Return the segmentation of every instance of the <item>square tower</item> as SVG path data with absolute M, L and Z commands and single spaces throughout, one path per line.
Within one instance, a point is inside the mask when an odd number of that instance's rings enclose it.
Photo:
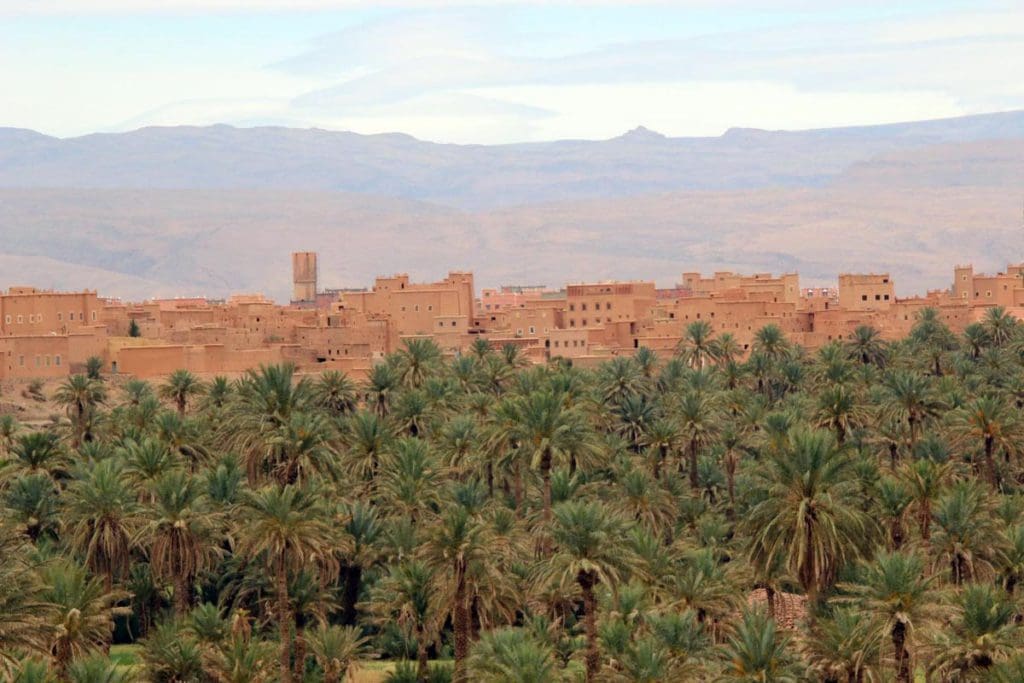
M 318 275 L 317 252 L 296 252 L 292 254 L 293 278 L 293 292 L 292 301 L 297 302 L 311 302 L 316 300 Z

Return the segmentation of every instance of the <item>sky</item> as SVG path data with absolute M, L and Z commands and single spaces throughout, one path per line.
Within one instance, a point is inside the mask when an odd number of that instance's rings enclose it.
M 495 144 L 568 138 L 606 139 L 641 125 L 671 136 L 718 135 L 732 127 L 799 129 L 938 118 L 1024 108 L 1024 4 L 1019 0 L 857 0 L 684 0 L 647 4 L 631 2 L 509 2 L 480 0 L 472 5 L 424 0 L 0 0 L 0 126 L 27 128 L 62 137 L 159 125 L 279 125 L 374 133 L 396 131 L 439 142 Z

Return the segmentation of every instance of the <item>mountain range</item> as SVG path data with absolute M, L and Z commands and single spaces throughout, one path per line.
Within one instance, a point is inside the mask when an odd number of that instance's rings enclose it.
M 799 270 L 807 283 L 826 283 L 842 270 L 890 270 L 903 293 L 948 285 L 953 263 L 970 260 L 989 270 L 1022 258 L 1021 212 L 1024 195 L 1024 112 L 1006 112 L 942 120 L 802 131 L 731 129 L 716 138 L 671 138 L 641 127 L 607 141 L 576 140 L 491 146 L 430 143 L 401 134 L 368 135 L 312 129 L 207 127 L 169 127 L 60 139 L 21 129 L 0 129 L 0 283 L 99 289 L 103 294 L 128 298 L 262 291 L 282 300 L 288 296 L 291 250 L 319 250 L 323 286 L 366 286 L 376 274 L 406 271 L 418 279 L 433 279 L 454 268 L 473 269 L 482 285 L 644 277 L 670 287 L 684 270 Z

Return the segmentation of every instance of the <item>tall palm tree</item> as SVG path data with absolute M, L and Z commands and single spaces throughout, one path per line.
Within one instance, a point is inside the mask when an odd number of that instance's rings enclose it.
M 10 448 L 10 455 L 14 465 L 17 469 L 30 473 L 43 472 L 53 476 L 62 474 L 67 464 L 67 459 L 56 434 L 51 432 L 35 431 L 17 436 Z
M 396 356 L 396 365 L 400 382 L 407 387 L 417 388 L 423 386 L 426 380 L 439 366 L 441 359 L 441 351 L 432 338 L 427 337 L 407 338 L 403 343 L 403 348 L 399 350 Z
M 1024 436 L 1024 425 L 1003 399 L 992 396 L 983 396 L 973 400 L 967 405 L 953 414 L 951 427 L 961 443 L 980 443 L 984 461 L 986 477 L 993 488 L 997 488 L 999 484 L 994 455 L 997 450 L 1003 451 L 1007 457 L 1019 453 L 1021 440 Z
M 387 363 L 376 363 L 370 370 L 365 390 L 365 400 L 367 408 L 373 412 L 379 417 L 383 418 L 389 415 L 394 395 L 397 391 L 401 382 L 399 374 L 393 366 Z
M 378 617 L 382 623 L 395 623 L 412 633 L 417 649 L 417 680 L 421 683 L 427 683 L 428 669 L 428 649 L 440 629 L 445 611 L 441 603 L 443 594 L 435 589 L 435 572 L 426 564 L 416 560 L 406 560 L 394 565 L 375 587 L 370 602 L 370 608 Z
M 336 418 L 354 412 L 358 405 L 358 387 L 349 376 L 342 372 L 333 370 L 322 373 L 315 385 L 315 401 Z
M 372 568 L 379 562 L 383 554 L 381 543 L 384 533 L 384 525 L 377 512 L 378 508 L 358 499 L 355 503 L 341 505 L 339 511 L 341 518 L 339 529 L 344 538 L 348 552 L 343 556 L 341 570 L 344 581 L 344 590 L 342 597 L 341 618 L 343 625 L 354 626 L 357 621 L 357 605 L 361 591 L 363 572 Z
M 515 403 L 515 422 L 511 425 L 512 438 L 517 441 L 530 459 L 532 466 L 540 472 L 543 490 L 543 516 L 545 521 L 551 520 L 551 469 L 561 462 L 566 462 L 584 452 L 590 445 L 589 428 L 579 410 L 574 407 L 567 407 L 564 394 L 547 391 L 538 391 L 530 394 Z
M 211 566 L 219 551 L 217 543 L 221 533 L 219 516 L 207 506 L 199 481 L 180 470 L 165 473 L 156 483 L 153 490 L 155 498 L 153 506 L 145 508 L 144 515 L 145 520 L 138 533 L 138 542 L 147 544 L 151 570 L 158 579 L 170 580 L 174 587 L 175 612 L 180 617 L 186 615 L 190 602 L 191 585 L 198 573 Z
M 987 680 L 986 674 L 997 663 L 1009 660 L 1020 651 L 1020 628 L 1017 618 L 1017 608 L 1005 593 L 988 584 L 973 584 L 965 587 L 956 600 L 952 629 L 939 633 L 935 643 L 936 655 L 929 664 L 929 673 L 937 673 L 941 680 Z
M 633 565 L 631 555 L 615 541 L 622 537 L 623 523 L 600 503 L 569 501 L 555 507 L 551 534 L 556 548 L 554 554 L 540 569 L 542 578 L 552 582 L 564 591 L 572 586 L 578 588 L 582 597 L 584 614 L 584 628 L 586 640 L 585 661 L 588 682 L 594 680 L 601 665 L 601 657 L 597 625 L 598 600 L 595 590 L 601 584 L 613 589 L 625 579 Z
M 113 634 L 115 617 L 130 615 L 131 609 L 117 604 L 130 596 L 126 591 L 106 591 L 101 580 L 89 576 L 85 568 L 68 561 L 57 561 L 42 570 L 44 588 L 42 599 L 54 606 L 54 633 L 51 651 L 58 672 L 63 673 L 71 662 L 89 653 L 108 645 Z
M 933 512 L 933 520 L 937 528 L 931 542 L 932 552 L 936 566 L 946 565 L 949 569 L 952 582 L 957 585 L 991 575 L 1000 549 L 998 545 L 1000 538 L 998 526 L 992 515 L 992 505 L 989 494 L 973 481 L 962 481 L 954 484 L 938 501 Z
M 698 461 L 701 450 L 711 442 L 718 430 L 719 417 L 717 413 L 718 402 L 714 396 L 701 392 L 687 391 L 681 395 L 672 412 L 672 417 L 678 426 L 681 440 L 686 446 L 690 486 L 693 491 L 699 488 L 698 474 Z
M 92 379 L 84 375 L 72 375 L 60 385 L 54 394 L 53 399 L 57 404 L 65 407 L 73 429 L 73 446 L 76 447 L 84 442 L 92 441 L 93 436 L 92 430 L 96 409 L 106 401 L 106 390 L 104 385 L 99 379 Z
M 855 358 L 863 365 L 873 364 L 879 367 L 884 367 L 887 356 L 887 343 L 882 340 L 880 331 L 868 325 L 859 325 L 854 330 L 847 344 L 851 357 Z
M 816 414 L 817 426 L 830 429 L 834 431 L 837 443 L 841 446 L 845 443 L 848 434 L 854 429 L 864 424 L 869 418 L 867 409 L 859 403 L 856 396 L 841 384 L 821 388 L 818 396 Z
M 713 328 L 706 320 L 696 320 L 687 325 L 678 347 L 679 353 L 692 368 L 701 369 L 709 362 L 715 359 L 717 348 Z
M 1003 306 L 996 306 L 986 310 L 982 323 L 985 330 L 992 343 L 998 347 L 1002 347 L 1012 340 L 1019 330 L 1020 324 L 1016 318 L 1007 312 Z
M 244 494 L 237 512 L 235 534 L 238 553 L 244 557 L 265 563 L 273 580 L 280 641 L 280 678 L 283 683 L 292 681 L 291 655 L 294 620 L 290 605 L 288 590 L 288 575 L 324 561 L 331 557 L 332 541 L 336 535 L 323 508 L 321 492 L 306 486 L 287 485 L 282 487 L 271 485 Z
M 767 459 L 764 469 L 757 473 L 756 488 L 759 501 L 749 511 L 743 525 L 751 540 L 749 554 L 754 566 L 765 566 L 780 554 L 791 573 L 800 583 L 813 607 L 821 590 L 831 585 L 841 568 L 859 557 L 874 533 L 874 524 L 857 503 L 855 482 L 850 477 L 852 461 L 837 445 L 829 432 L 799 428 L 792 432 L 790 448 Z
M 57 487 L 53 479 L 47 473 L 37 472 L 24 474 L 11 480 L 5 491 L 0 492 L 0 505 L 9 516 L 8 520 L 17 524 L 32 541 L 37 542 L 43 537 L 56 539 L 60 521 L 59 513 L 61 501 Z
M 924 562 L 919 555 L 905 551 L 880 553 L 874 560 L 861 565 L 856 582 L 842 585 L 850 595 L 849 600 L 861 611 L 877 620 L 878 627 L 891 641 L 893 647 L 896 679 L 900 683 L 911 683 L 913 668 L 913 653 L 917 631 L 927 628 L 941 616 L 942 611 L 939 605 L 939 593 L 933 585 L 935 577 L 926 573 Z
M 922 428 L 927 421 L 939 415 L 943 408 L 943 404 L 933 389 L 930 381 L 925 377 L 909 371 L 897 370 L 888 374 L 885 380 L 887 395 L 884 413 L 896 420 L 903 420 L 907 425 L 909 436 L 909 449 L 913 451 Z
M 189 371 L 184 369 L 174 371 L 160 387 L 159 392 L 161 397 L 173 402 L 180 416 L 184 416 L 190 400 L 205 393 L 206 388 L 203 382 Z
M 296 483 L 316 474 L 330 478 L 338 478 L 338 457 L 333 443 L 334 433 L 323 416 L 318 413 L 295 412 L 291 414 L 277 430 L 268 434 L 266 440 L 266 456 L 272 475 L 283 485 Z
M 48 654 L 54 632 L 51 618 L 55 613 L 55 608 L 43 595 L 44 584 L 30 555 L 25 537 L 5 525 L 0 524 L 0 677 L 12 678 L 20 654 Z
M 424 558 L 435 568 L 446 593 L 451 596 L 451 615 L 454 634 L 454 651 L 455 665 L 453 681 L 460 683 L 467 680 L 465 666 L 470 644 L 471 618 L 468 601 L 469 583 L 476 570 L 476 565 L 482 564 L 489 549 L 484 525 L 474 518 L 468 509 L 460 505 L 454 505 L 445 510 L 431 526 L 431 532 L 423 546 Z
M 92 571 L 103 576 L 106 593 L 111 592 L 116 578 L 122 575 L 129 567 L 134 534 L 139 524 L 139 510 L 138 497 L 129 487 L 120 463 L 113 458 L 96 463 L 68 486 L 65 513 L 65 528 L 61 535 L 71 548 L 82 556 L 87 567 Z

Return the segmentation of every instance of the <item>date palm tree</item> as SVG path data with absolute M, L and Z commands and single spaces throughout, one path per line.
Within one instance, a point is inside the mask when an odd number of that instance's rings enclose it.
M 851 477 L 852 459 L 838 447 L 829 432 L 799 428 L 792 431 L 790 447 L 768 459 L 763 470 L 756 473 L 755 489 L 759 500 L 748 513 L 742 525 L 751 539 L 749 559 L 756 566 L 768 565 L 780 554 L 791 574 L 800 582 L 813 608 L 822 589 L 831 585 L 841 568 L 858 558 L 875 532 L 874 524 L 857 503 L 856 486 Z
M 8 680 L 13 678 L 20 654 L 48 655 L 54 634 L 52 623 L 57 608 L 42 595 L 45 585 L 37 570 L 36 562 L 30 557 L 26 538 L 6 525 L 0 523 L 0 676 Z
M 699 488 L 698 473 L 698 460 L 702 449 L 710 443 L 718 431 L 720 419 L 717 411 L 718 401 L 716 397 L 702 392 L 687 391 L 682 394 L 670 413 L 671 417 L 679 427 L 681 442 L 686 445 L 686 453 L 688 465 L 690 488 L 695 491 Z
M 443 594 L 435 588 L 435 572 L 425 563 L 417 560 L 406 560 L 393 565 L 375 587 L 370 600 L 370 609 L 382 623 L 395 623 L 412 634 L 417 650 L 417 680 L 421 683 L 428 683 L 428 648 L 435 639 L 442 625 L 443 617 L 447 612 L 442 604 Z
M 1024 425 L 1010 408 L 1006 402 L 994 396 L 983 396 L 975 399 L 962 408 L 953 413 L 951 428 L 960 443 L 980 444 L 983 458 L 986 477 L 993 488 L 998 488 L 999 484 L 994 455 L 998 449 L 1006 454 L 1007 459 L 1020 451 L 1019 445 L 1024 437 Z
M 564 394 L 549 391 L 535 391 L 514 403 L 515 420 L 511 426 L 511 435 L 530 460 L 531 466 L 538 470 L 541 476 L 543 496 L 542 510 L 545 523 L 551 519 L 552 498 L 551 493 L 551 473 L 553 468 L 561 463 L 566 463 L 585 451 L 590 445 L 589 427 L 579 409 L 574 407 L 567 407 Z
M 789 638 L 779 635 L 775 622 L 764 613 L 756 610 L 744 611 L 741 621 L 722 649 L 721 654 L 723 662 L 722 672 L 715 680 L 769 683 L 795 683 L 805 679 L 788 648 Z
M 208 507 L 199 481 L 178 469 L 163 475 L 154 485 L 154 505 L 145 507 L 144 521 L 137 535 L 138 543 L 147 545 L 151 570 L 157 579 L 169 580 L 173 583 L 175 613 L 182 618 L 190 607 L 192 582 L 199 573 L 212 565 L 219 552 L 218 542 L 221 532 L 219 515 Z
M 1006 594 L 989 584 L 973 584 L 965 587 L 955 601 L 955 616 L 950 630 L 940 632 L 934 641 L 936 655 L 929 664 L 929 673 L 937 674 L 940 680 L 979 680 L 985 678 L 988 671 L 997 663 L 1009 660 L 1020 651 L 1020 626 L 1015 617 L 1017 610 Z
M 280 678 L 283 683 L 292 681 L 291 655 L 293 630 L 295 626 L 288 593 L 288 575 L 324 561 L 332 556 L 332 541 L 336 535 L 323 508 L 321 492 L 305 485 L 270 485 L 253 491 L 246 491 L 237 510 L 237 522 L 234 531 L 238 552 L 241 556 L 266 564 L 273 582 L 280 642 Z
M 717 347 L 712 326 L 705 320 L 696 320 L 687 325 L 682 338 L 678 346 L 678 352 L 691 368 L 702 369 L 707 364 L 715 359 Z
M 68 486 L 65 513 L 65 527 L 61 535 L 69 546 L 83 558 L 86 566 L 92 571 L 103 576 L 106 593 L 112 592 L 115 579 L 125 573 L 130 566 L 134 535 L 139 523 L 139 505 L 137 495 L 128 485 L 122 466 L 116 459 L 106 459 L 96 463 Z
M 598 634 L 598 603 L 596 589 L 600 584 L 613 590 L 626 579 L 633 566 L 632 556 L 615 540 L 621 538 L 623 530 L 622 521 L 597 502 L 569 501 L 555 507 L 551 533 L 556 552 L 540 567 L 541 577 L 564 591 L 572 587 L 579 589 L 583 604 L 586 645 L 584 657 L 588 682 L 594 680 L 601 666 L 601 655 Z
M 315 401 L 332 415 L 338 417 L 354 412 L 358 405 L 358 387 L 348 375 L 342 372 L 331 370 L 323 373 L 315 384 L 314 390 L 315 396 Z
M 368 638 L 364 636 L 359 628 L 352 626 L 338 626 L 323 624 L 306 634 L 311 653 L 323 671 L 323 683 L 341 683 L 342 679 L 348 677 L 355 669 L 359 660 L 367 651 Z
M 887 356 L 887 344 L 881 337 L 881 333 L 876 329 L 867 325 L 859 325 L 854 330 L 847 343 L 850 356 L 864 365 L 872 364 L 884 368 Z
M 71 376 L 60 385 L 54 394 L 53 399 L 57 404 L 65 407 L 68 417 L 72 423 L 73 435 L 72 445 L 77 448 L 81 443 L 92 441 L 93 437 L 93 427 L 97 408 L 106 401 L 106 389 L 102 381 L 83 375 L 77 374 Z
M 468 602 L 470 581 L 478 572 L 477 566 L 484 563 L 489 549 L 485 526 L 471 514 L 465 506 L 455 505 L 448 507 L 431 525 L 428 537 L 423 547 L 424 559 L 436 569 L 440 584 L 445 594 L 450 596 L 450 607 L 454 636 L 454 653 L 455 665 L 453 679 L 454 683 L 462 683 L 467 680 L 465 667 L 470 645 L 471 627 L 471 616 Z
M 42 595 L 43 600 L 54 606 L 53 622 L 54 632 L 51 651 L 58 672 L 63 673 L 72 661 L 108 645 L 113 634 L 115 617 L 128 615 L 132 610 L 117 604 L 130 596 L 126 591 L 106 591 L 101 580 L 89 576 L 85 568 L 68 561 L 57 561 L 44 568 L 42 573 L 44 589 Z
M 926 630 L 941 617 L 942 611 L 939 604 L 940 593 L 934 586 L 935 575 L 928 575 L 921 557 L 911 551 L 881 552 L 874 560 L 861 564 L 856 581 L 843 585 L 843 589 L 849 593 L 849 601 L 864 614 L 875 619 L 879 629 L 890 639 L 893 648 L 896 679 L 899 683 L 910 683 L 912 679 L 914 650 L 919 630 Z
M 441 357 L 441 351 L 431 337 L 407 338 L 403 343 L 403 347 L 396 355 L 396 366 L 400 383 L 406 387 L 419 388 L 424 384 L 429 376 L 439 368 Z
M 206 389 L 205 384 L 189 371 L 184 369 L 174 371 L 160 387 L 159 392 L 160 396 L 166 400 L 173 402 L 179 415 L 184 417 L 190 400 L 205 393 Z
M 490 681 L 494 683 L 554 683 L 564 680 L 555 655 L 550 646 L 533 637 L 525 629 L 505 628 L 492 631 L 485 635 L 474 646 L 468 661 L 468 671 L 473 680 Z

